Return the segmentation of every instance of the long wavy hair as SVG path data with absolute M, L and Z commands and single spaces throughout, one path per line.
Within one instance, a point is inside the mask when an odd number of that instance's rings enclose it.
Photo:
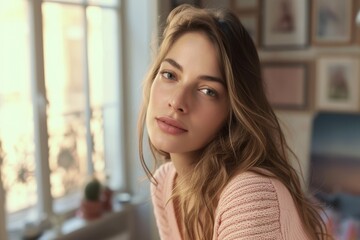
M 163 34 L 161 44 L 143 85 L 143 101 L 138 123 L 139 133 L 139 150 L 140 158 L 143 168 L 153 184 L 158 184 L 146 164 L 143 153 L 143 147 L 145 123 L 150 94 L 150 88 L 158 72 L 161 63 L 176 40 L 185 33 L 193 31 L 200 31 L 206 34 L 217 50 L 222 77 L 226 80 L 226 85 L 231 109 L 226 124 L 218 134 L 203 150 L 201 156 L 188 174 L 186 182 L 179 182 L 174 190 L 172 197 L 178 199 L 178 204 L 184 228 L 183 235 L 184 239 L 212 239 L 214 223 L 214 214 L 218 204 L 218 197 L 228 182 L 236 174 L 258 168 L 266 169 L 284 184 L 291 194 L 308 235 L 312 239 L 326 239 L 326 230 L 317 205 L 303 192 L 297 173 L 290 163 L 290 157 L 295 157 L 286 142 L 276 116 L 266 98 L 262 79 L 258 54 L 251 38 L 240 22 L 237 16 L 228 10 L 200 9 L 187 5 L 180 5 L 169 14 Z M 170 161 L 170 155 L 156 148 L 148 138 L 150 148 L 155 159 L 155 168 L 165 161 Z

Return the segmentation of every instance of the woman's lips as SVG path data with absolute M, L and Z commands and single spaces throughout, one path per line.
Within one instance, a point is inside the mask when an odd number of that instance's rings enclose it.
M 156 120 L 158 125 L 161 130 L 169 134 L 173 134 L 175 135 L 183 133 L 188 131 L 179 123 L 179 122 L 171 118 L 167 117 L 157 117 Z

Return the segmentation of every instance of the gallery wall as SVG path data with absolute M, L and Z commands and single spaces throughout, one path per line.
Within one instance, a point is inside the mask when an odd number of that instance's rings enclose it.
M 263 76 L 269 100 L 273 106 L 282 124 L 288 141 L 300 160 L 300 167 L 294 166 L 302 170 L 304 177 L 304 188 L 308 183 L 314 118 L 323 113 L 348 114 L 360 114 L 360 25 L 356 25 L 356 16 L 360 6 L 360 0 L 333 0 L 329 1 L 317 0 L 312 1 L 306 0 L 274 0 L 270 1 L 252 0 L 229 0 L 225 1 L 205 0 L 179 0 L 163 1 L 159 5 L 160 23 L 164 22 L 169 11 L 176 5 L 183 3 L 198 5 L 202 7 L 216 7 L 229 8 L 235 12 L 253 38 L 254 42 L 257 47 L 262 65 Z
M 360 153 L 358 149 L 360 145 L 360 16 L 360 0 L 228 0 L 224 1 L 210 0 L 175 0 L 169 1 L 161 0 L 159 6 L 159 21 L 162 26 L 169 11 L 178 4 L 187 3 L 204 7 L 229 8 L 235 12 L 252 37 L 257 48 L 262 66 L 262 73 L 268 98 L 274 109 L 281 123 L 288 143 L 298 158 L 298 162 L 292 158 L 294 166 L 303 177 L 303 188 L 317 193 L 331 208 L 327 209 L 330 218 L 326 220 L 336 239 L 359 239 L 359 232 L 360 204 L 358 180 L 360 165 Z M 343 181 L 336 181 L 340 177 Z

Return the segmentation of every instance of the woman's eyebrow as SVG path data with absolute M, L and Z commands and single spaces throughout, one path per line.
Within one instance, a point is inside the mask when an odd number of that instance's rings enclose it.
M 167 58 L 163 60 L 163 62 L 167 62 L 173 66 L 174 67 L 180 70 L 181 71 L 183 71 L 183 67 L 178 63 L 174 60 L 170 58 Z
M 223 85 L 225 85 L 225 83 L 223 79 L 218 77 L 207 75 L 200 75 L 198 78 L 202 80 L 204 80 L 214 82 L 218 82 L 222 84 Z M 167 58 L 162 61 L 168 63 L 182 72 L 183 71 L 183 67 L 173 59 L 169 58 Z
M 213 82 L 217 82 L 225 86 L 225 83 L 223 79 L 222 78 L 206 75 L 200 75 L 198 78 L 202 80 L 210 81 Z

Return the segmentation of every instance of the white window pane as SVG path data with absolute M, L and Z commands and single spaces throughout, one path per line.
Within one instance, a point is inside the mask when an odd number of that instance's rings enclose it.
M 93 153 L 94 171 L 100 178 L 104 178 L 104 172 L 109 175 L 113 187 L 119 188 L 123 181 L 120 176 L 121 166 L 121 152 L 120 126 L 121 125 L 119 103 L 120 89 L 119 69 L 120 65 L 119 60 L 119 49 L 120 43 L 118 33 L 119 27 L 117 15 L 116 11 L 112 9 L 103 9 L 99 7 L 87 7 L 88 33 L 88 47 L 89 67 L 90 89 L 90 99 L 92 111 L 91 129 L 94 143 Z
M 49 2 L 66 3 L 82 4 L 99 5 L 109 7 L 115 7 L 119 5 L 120 1 L 121 0 L 45 0 L 43 1 Z
M 84 0 L 44 0 L 44 2 L 55 2 L 60 3 L 58 2 L 63 3 L 75 3 L 80 4 L 86 1 Z
M 88 3 L 91 4 L 105 6 L 117 6 L 119 4 L 119 0 L 88 0 Z
M 72 5 L 64 5 L 53 3 L 43 3 L 45 73 L 45 77 L 47 96 L 49 102 L 48 111 L 49 153 L 49 162 L 51 173 L 51 190 L 52 196 L 56 198 L 65 196 L 81 189 L 86 180 L 87 168 L 87 153 L 86 136 L 85 113 L 85 104 L 86 96 L 84 86 L 84 63 L 83 59 L 84 33 L 83 12 L 82 8 Z
M 37 201 L 34 153 L 34 133 L 33 110 L 31 100 L 31 96 L 29 32 L 27 9 L 27 1 L 13 0 L 11 1 L 0 1 L 0 8 L 0 81 L 0 138 L 5 156 L 1 166 L 5 188 L 7 192 L 6 196 L 7 208 L 8 213 L 12 213 L 33 206 Z
M 105 158 L 104 151 L 104 139 L 103 118 L 103 113 L 101 108 L 93 108 L 92 111 L 92 116 L 90 124 L 91 124 L 91 128 L 93 144 L 92 157 L 95 175 L 103 182 L 106 180 Z

